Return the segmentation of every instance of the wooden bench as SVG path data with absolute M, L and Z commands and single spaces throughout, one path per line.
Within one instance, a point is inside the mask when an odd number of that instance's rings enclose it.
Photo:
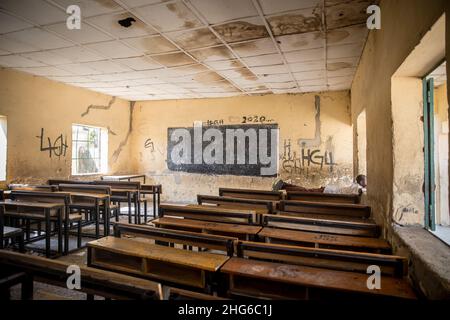
M 279 210 L 284 212 L 285 214 L 289 214 L 295 216 L 296 214 L 315 215 L 325 216 L 357 218 L 366 219 L 371 216 L 371 207 L 369 206 L 354 204 L 349 204 L 341 203 L 343 204 L 333 203 L 324 203 L 304 201 L 294 201 L 289 200 L 285 201 L 280 201 L 279 206 Z
M 211 205 L 224 208 L 254 210 L 257 214 L 257 223 L 261 223 L 260 216 L 262 214 L 274 214 L 276 207 L 276 202 L 265 200 L 246 199 L 242 198 L 236 198 L 216 196 L 201 195 L 197 195 L 197 203 L 200 205 Z
M 374 222 L 358 221 L 347 221 L 327 219 L 329 220 L 303 217 L 297 217 L 285 216 L 281 214 L 275 215 L 262 215 L 263 226 L 294 230 L 306 231 L 333 234 L 354 236 L 371 237 L 378 237 L 380 232 L 379 228 Z
M 401 278 L 407 275 L 407 259 L 399 256 L 369 253 L 338 250 L 317 248 L 303 247 L 289 245 L 255 242 L 240 241 L 236 243 L 236 252 L 238 257 L 253 259 L 259 259 L 292 264 L 336 270 L 366 273 L 369 266 L 374 265 L 380 267 L 381 274 Z
M 228 256 L 233 256 L 234 248 L 234 242 L 237 238 L 191 232 L 170 229 L 158 228 L 145 225 L 136 225 L 120 223 L 116 223 L 114 226 L 114 236 L 119 237 L 129 236 L 155 240 L 156 245 L 162 243 L 171 245 L 176 244 L 182 244 L 183 246 L 196 247 L 200 249 L 219 250 L 227 253 Z
M 9 184 L 7 189 L 11 190 L 34 191 L 53 192 L 58 190 L 58 186 L 56 185 L 38 185 L 18 184 Z
M 84 184 L 88 185 L 91 184 L 91 181 L 79 180 L 60 179 L 49 179 L 48 181 L 48 185 L 54 185 L 58 186 L 60 184 Z
M 204 290 L 210 292 L 210 279 L 229 258 L 224 255 L 215 254 L 204 252 L 196 252 L 175 248 L 145 243 L 138 241 L 128 239 L 112 237 L 106 237 L 88 243 L 88 266 L 97 267 L 113 271 L 136 275 L 140 277 L 148 278 L 166 283 L 180 285 Z
M 249 240 L 254 239 L 258 233 L 262 228 L 261 226 L 240 224 L 226 223 L 199 220 L 185 219 L 170 217 L 163 217 L 151 221 L 151 223 L 158 227 L 180 230 L 212 234 L 221 235 L 238 238 L 238 239 Z
M 77 223 L 77 248 L 81 248 L 81 235 L 82 227 L 81 223 L 82 217 L 79 213 L 71 213 L 70 206 L 72 203 L 70 193 L 60 192 L 46 192 L 40 191 L 18 190 L 14 190 L 9 195 L 10 199 L 17 201 L 51 203 L 55 203 L 64 205 L 63 223 L 64 229 L 64 254 L 69 253 L 69 237 L 70 225 L 73 223 Z M 30 210 L 26 210 L 21 214 L 26 216 L 27 212 L 34 215 L 27 216 L 26 223 L 26 232 L 25 232 L 27 241 L 30 241 L 29 233 L 30 235 L 30 221 L 37 217 L 38 225 L 38 234 L 40 234 L 40 222 L 43 221 L 43 217 L 36 216 L 33 212 L 33 208 Z M 56 217 L 51 215 L 50 220 L 55 223 Z M 17 212 L 13 214 L 20 218 Z
M 257 222 L 255 211 L 247 210 L 231 209 L 213 206 L 195 206 L 190 205 L 186 206 L 174 205 L 160 205 L 160 217 L 181 217 L 189 219 L 209 221 L 246 224 L 256 224 Z
M 166 286 L 164 286 L 164 300 L 229 300 L 229 299 L 215 295 L 207 294 L 178 288 Z
M 283 199 L 283 192 L 279 191 L 256 190 L 248 189 L 243 189 L 223 188 L 219 188 L 219 196 L 229 197 L 234 198 L 238 198 L 253 199 L 260 200 L 279 201 Z
M 273 262 L 233 257 L 226 262 L 221 268 L 221 273 L 227 274 L 229 279 L 229 294 L 233 296 L 241 296 L 254 298 L 275 299 L 297 299 L 312 300 L 316 299 L 329 300 L 335 302 L 339 299 L 357 301 L 365 298 L 371 301 L 377 297 L 384 299 L 388 298 L 401 299 L 416 299 L 416 296 L 409 284 L 403 279 L 387 276 L 381 276 L 381 289 L 369 289 L 367 285 L 368 274 L 356 272 L 343 271 Z
M 265 227 L 258 233 L 258 237 L 269 243 L 274 243 L 285 244 L 323 248 L 367 252 L 390 254 L 392 251 L 391 247 L 388 242 L 382 239 L 376 238 L 363 237 L 339 235 L 314 232 L 310 232 L 284 229 L 271 227 Z
M 163 288 L 161 284 L 156 282 L 129 276 L 114 272 L 106 271 L 80 265 L 81 288 L 79 291 L 92 295 L 96 295 L 114 299 L 163 299 Z M 67 278 L 71 275 L 66 272 L 72 263 L 55 260 L 46 259 L 41 257 L 16 253 L 8 251 L 0 250 L 0 265 L 2 269 L 8 268 L 15 272 L 24 272 L 28 276 L 26 280 L 26 285 L 22 285 L 22 290 L 26 290 L 22 295 L 24 298 L 33 299 L 33 280 L 62 287 L 67 289 Z
M 295 191 L 287 191 L 286 200 L 303 201 L 315 202 L 324 203 L 345 203 L 356 204 L 360 203 L 360 196 L 355 194 L 336 194 L 315 192 Z

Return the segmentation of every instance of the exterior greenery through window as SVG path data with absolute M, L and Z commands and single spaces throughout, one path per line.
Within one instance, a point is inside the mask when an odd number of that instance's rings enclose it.
M 72 125 L 72 175 L 104 173 L 107 171 L 107 131 L 98 127 L 79 125 Z

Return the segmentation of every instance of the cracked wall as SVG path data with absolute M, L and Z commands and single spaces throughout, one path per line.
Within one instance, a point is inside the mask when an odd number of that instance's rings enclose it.
M 350 103 L 348 91 L 312 94 L 282 95 L 271 95 L 214 99 L 173 100 L 137 102 L 133 122 L 132 154 L 137 156 L 136 167 L 148 175 L 150 181 L 163 184 L 164 190 L 163 201 L 186 202 L 195 201 L 197 194 L 218 194 L 218 188 L 223 186 L 241 188 L 270 189 L 274 178 L 195 174 L 169 171 L 167 167 L 167 129 L 171 127 L 192 127 L 194 121 L 201 121 L 204 126 L 213 125 L 264 124 L 277 123 L 280 129 L 279 144 L 279 172 L 282 178 L 293 183 L 309 187 L 319 187 L 338 180 L 347 183 L 351 181 L 353 173 L 352 129 L 350 123 Z
M 72 124 L 82 124 L 107 128 L 109 132 L 109 173 L 130 171 L 128 136 L 131 125 L 130 102 L 102 94 L 52 81 L 41 77 L 32 76 L 21 72 L 2 69 L 0 73 L 0 115 L 7 116 L 8 129 L 7 182 L 45 183 L 48 178 L 67 178 L 71 177 L 72 133 Z M 86 179 L 94 176 L 81 176 Z

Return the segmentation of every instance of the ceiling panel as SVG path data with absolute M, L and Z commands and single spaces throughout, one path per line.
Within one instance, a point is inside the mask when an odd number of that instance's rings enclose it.
M 365 23 L 367 0 L 170 0 L 0 0 L 0 66 L 17 69 L 54 80 L 117 96 L 140 99 L 200 98 L 239 95 L 295 93 L 313 91 L 349 89 L 368 33 Z M 81 7 L 83 21 L 81 30 L 67 30 L 65 7 L 75 3 Z M 132 22 L 127 28 L 118 23 L 127 18 Z
M 81 29 L 77 30 L 78 29 L 70 30 L 67 28 L 66 23 L 56 24 L 47 26 L 46 28 L 61 35 L 67 39 L 83 44 L 113 40 L 113 38 L 102 32 L 92 27 L 88 24 L 82 24 Z
M 2 0 L 0 3 L 0 8 L 4 9 L 33 22 L 34 23 L 40 25 L 44 25 L 53 23 L 66 21 L 67 17 L 66 13 L 60 9 L 48 3 L 43 0 Z
M 86 21 L 93 25 L 98 27 L 112 35 L 118 38 L 126 38 L 144 36 L 152 35 L 157 34 L 157 31 L 151 27 L 147 25 L 141 20 L 134 15 L 128 12 L 120 13 L 104 15 L 86 19 Z M 118 21 L 132 17 L 135 21 L 130 26 L 126 28 L 121 26 Z
M 178 51 L 177 47 L 169 41 L 160 35 L 146 37 L 132 38 L 123 40 L 124 42 L 137 49 L 140 53 L 145 54 L 151 54 L 166 53 L 171 52 Z
M 193 28 L 201 26 L 201 23 L 187 7 L 180 1 L 176 2 L 165 3 L 158 5 L 154 5 L 137 8 L 135 9 L 138 14 L 143 17 L 145 21 L 150 21 L 152 25 L 159 30 L 164 32 L 178 30 Z
M 234 20 L 247 17 L 256 16 L 257 12 L 253 5 L 251 0 L 229 0 L 225 1 L 221 0 L 191 0 L 191 2 L 194 6 L 201 14 L 211 24 L 215 24 L 227 21 Z
M 28 28 L 33 27 L 33 25 L 29 23 L 22 20 L 16 18 L 10 15 L 0 12 L 0 33 L 6 33 L 15 31 L 19 31 Z M 0 5 L 1 7 L 1 2 Z

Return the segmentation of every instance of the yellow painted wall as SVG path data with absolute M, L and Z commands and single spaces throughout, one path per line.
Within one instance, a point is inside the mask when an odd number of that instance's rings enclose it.
M 394 170 L 394 155 L 393 122 L 391 105 L 392 101 L 391 90 L 391 79 L 396 71 L 411 52 L 420 42 L 422 38 L 444 12 L 446 1 L 440 0 L 431 1 L 413 0 L 402 0 L 396 1 L 382 0 L 380 4 L 382 19 L 381 30 L 371 30 L 351 88 L 352 114 L 352 123 L 356 125 L 356 119 L 362 110 L 366 109 L 367 127 L 367 174 L 368 178 L 367 201 L 372 207 L 378 223 L 390 225 L 395 209 L 393 205 Z M 412 214 L 416 214 L 413 209 Z
M 0 115 L 7 117 L 8 144 L 7 165 L 7 182 L 44 182 L 49 178 L 68 178 L 71 174 L 71 159 L 72 149 L 71 139 L 72 131 L 71 127 L 73 123 L 110 128 L 109 141 L 109 173 L 128 171 L 130 167 L 128 142 L 118 153 L 119 144 L 126 138 L 129 125 L 130 105 L 128 101 L 117 99 L 108 110 L 101 110 L 91 109 L 87 115 L 81 116 L 90 105 L 107 105 L 112 97 L 80 88 L 75 87 L 16 71 L 1 69 L 0 74 Z M 41 128 L 44 128 L 44 147 L 48 147 L 47 136 L 51 139 L 51 144 L 62 134 L 68 145 L 65 156 L 50 156 L 48 151 L 40 151 L 40 138 Z
M 195 120 L 204 122 L 219 120 L 225 124 L 240 124 L 244 117 L 264 117 L 267 123 L 277 123 L 280 129 L 279 148 L 279 172 L 282 178 L 293 183 L 309 187 L 322 186 L 338 179 L 348 183 L 352 178 L 353 153 L 352 138 L 352 128 L 350 122 L 350 100 L 348 91 L 316 94 L 320 97 L 320 142 L 310 149 L 319 149 L 322 156 L 325 151 L 332 152 L 336 165 L 330 166 L 324 165 L 322 169 L 317 165 L 301 167 L 299 158 L 301 153 L 299 139 L 314 139 L 316 130 L 316 121 L 315 94 L 281 95 L 273 95 L 211 99 L 174 100 L 137 102 L 133 124 L 134 128 L 132 152 L 138 157 L 136 167 L 147 174 L 154 182 L 163 184 L 164 191 L 163 200 L 180 202 L 195 201 L 197 194 L 217 194 L 220 186 L 260 189 L 269 189 L 274 179 L 270 178 L 218 175 L 206 175 L 169 171 L 167 167 L 167 129 L 171 127 L 192 127 Z M 143 148 L 146 142 L 150 148 Z M 290 141 L 290 158 L 288 147 Z

